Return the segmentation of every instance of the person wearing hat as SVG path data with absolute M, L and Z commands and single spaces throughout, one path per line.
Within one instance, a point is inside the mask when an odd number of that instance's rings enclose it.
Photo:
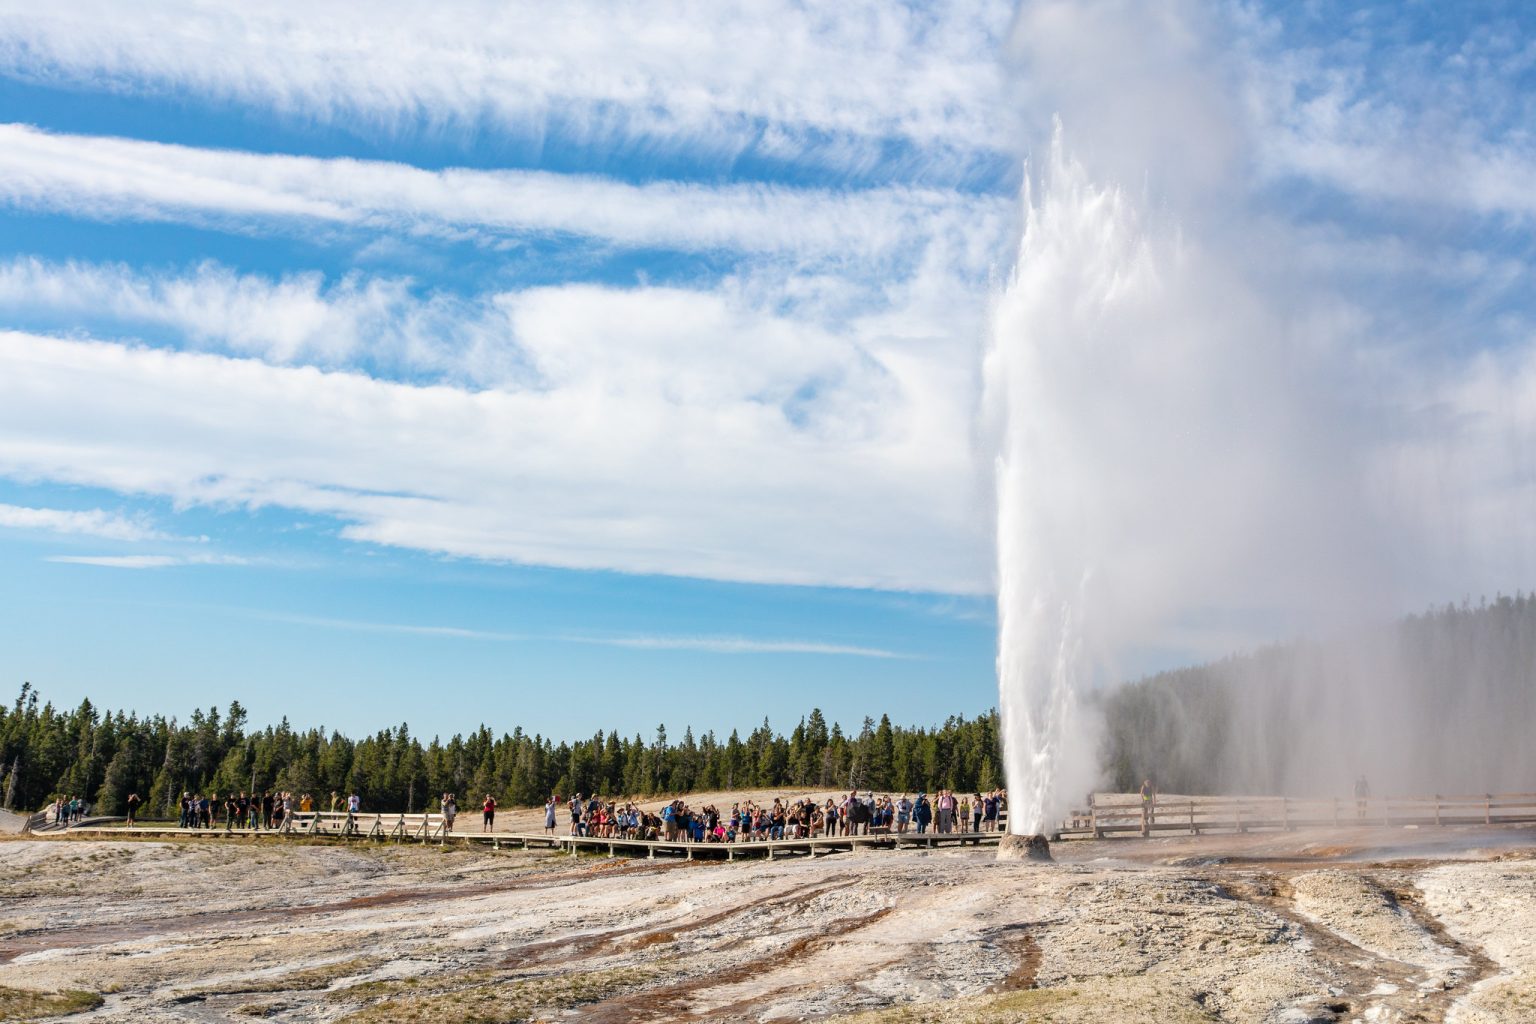
M 925 793 L 920 793 L 915 805 L 913 813 L 913 818 L 919 834 L 924 834 L 932 820 L 932 807 Z

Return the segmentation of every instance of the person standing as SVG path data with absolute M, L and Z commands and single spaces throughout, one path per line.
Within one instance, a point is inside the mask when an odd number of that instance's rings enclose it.
M 938 798 L 938 823 L 937 832 L 945 834 L 949 833 L 953 830 L 955 807 L 955 799 L 951 791 L 946 789 L 940 791 Z
M 556 827 L 556 822 L 558 798 L 555 794 L 551 794 L 548 799 L 545 805 L 545 812 L 544 829 L 546 834 L 553 835 Z
M 141 797 L 135 792 L 129 794 L 126 801 L 127 813 L 126 818 L 128 827 L 134 827 L 137 812 L 141 803 Z
M 452 832 L 458 809 L 455 795 L 451 793 L 444 793 L 441 802 L 441 806 L 444 819 L 443 833 L 445 837 Z
M 918 834 L 925 834 L 932 820 L 932 807 L 926 793 L 920 793 L 915 805 L 913 814 Z
M 1357 805 L 1357 819 L 1362 821 L 1366 818 L 1368 802 L 1370 795 L 1370 788 L 1366 777 L 1362 774 L 1357 777 L 1354 787 L 1354 793 Z
M 483 804 L 483 821 L 482 832 L 489 832 L 493 830 L 495 813 L 497 803 L 492 795 L 488 793 L 485 796 Z
M 262 822 L 262 827 L 269 830 L 273 828 L 273 824 L 275 807 L 275 800 L 271 791 L 265 791 L 261 800 Z
M 1155 812 L 1156 790 L 1150 778 L 1146 778 L 1143 782 L 1140 791 L 1142 814 L 1142 831 L 1144 836 L 1149 834 L 1155 819 Z
M 360 810 L 360 797 L 355 791 L 347 796 L 347 815 L 343 832 L 349 834 L 357 830 L 356 818 Z

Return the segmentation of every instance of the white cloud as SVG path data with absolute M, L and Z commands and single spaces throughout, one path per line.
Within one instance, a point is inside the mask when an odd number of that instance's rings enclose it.
M 937 235 L 995 240 L 1008 219 L 1009 202 L 994 197 L 905 187 L 844 191 L 747 184 L 707 185 L 666 181 L 636 185 L 604 178 L 533 171 L 425 170 L 398 163 L 274 155 L 198 148 L 107 137 L 51 134 L 26 125 L 0 124 L 0 200 L 25 208 L 46 210 L 83 218 L 206 222 L 223 227 L 271 227 L 288 222 L 313 227 L 354 227 L 446 237 L 565 233 L 626 247 L 642 246 L 691 251 L 722 251 L 810 260 L 900 262 Z
M 1007 117 L 993 54 L 1013 12 L 1004 0 L 963 0 L 933 10 L 869 0 L 810 10 L 788 0 L 744 4 L 690 4 L 672 0 L 630 8 L 597 3 L 510 6 L 485 2 L 426 8 L 406 3 L 272 4 L 219 9 L 175 1 L 135 11 L 101 0 L 48 7 L 10 0 L 0 6 L 0 73 L 46 83 L 236 103 L 386 135 L 424 125 L 481 131 L 536 147 L 551 139 L 606 148 L 685 149 L 694 160 L 726 162 L 753 153 L 861 172 L 881 165 L 887 140 L 905 140 L 917 147 L 905 171 L 963 175 L 978 151 L 998 146 Z
M 154 529 L 141 517 L 129 517 L 99 509 L 83 510 L 67 510 L 18 506 L 9 504 L 0 504 L 0 527 L 19 529 L 42 530 L 62 534 L 88 536 L 103 539 L 133 542 L 168 539 L 165 535 Z
M 683 650 L 722 654 L 804 654 L 861 657 L 883 659 L 903 659 L 911 657 L 888 649 L 800 640 L 762 640 L 731 636 L 694 636 L 639 635 L 619 637 L 568 637 L 572 642 L 648 650 Z
M 805 342 L 797 329 L 707 293 L 551 289 L 511 300 L 508 316 L 551 386 L 515 391 L 414 387 L 343 373 L 13 333 L 0 335 L 0 473 L 165 496 L 182 503 L 273 505 L 337 517 L 349 539 L 479 558 L 764 582 L 806 583 L 974 592 L 989 586 L 968 440 L 970 359 L 951 333 L 933 341 L 869 331 L 856 348 L 829 335 Z M 662 349 L 679 374 L 646 376 L 644 352 Z
M 1494 11 L 1458 32 L 1453 23 L 1423 35 L 1417 14 L 1405 11 L 1398 17 L 1357 19 L 1346 32 L 1320 31 L 1316 42 L 1289 46 L 1279 24 L 1247 12 L 1236 20 L 1240 36 L 1232 52 L 1243 59 L 1243 95 L 1253 119 L 1250 137 L 1257 169 L 1268 177 L 1309 179 L 1363 200 L 1399 205 L 1416 214 L 1449 209 L 1526 218 L 1535 213 L 1536 145 L 1529 128 L 1536 111 L 1528 86 L 1536 59 L 1536 50 Z
M 320 274 L 241 275 L 209 262 L 182 273 L 143 272 L 118 264 L 51 263 L 24 257 L 0 265 L 0 313 L 73 333 L 85 326 L 118 337 L 141 337 L 272 362 L 333 368 L 366 365 L 374 375 L 427 374 L 443 380 L 499 387 L 560 387 L 600 375 L 614 388 L 655 388 L 707 402 L 706 389 L 724 387 L 730 400 L 747 388 L 763 399 L 784 400 L 783 387 L 827 387 L 855 372 L 865 349 L 884 338 L 960 352 L 978 326 L 983 287 L 957 269 L 937 245 L 911 277 L 883 284 L 763 267 L 726 278 L 709 291 L 669 288 L 612 289 L 580 284 L 460 297 L 439 292 L 418 293 L 410 280 L 349 274 L 328 284 Z M 720 340 L 723 331 L 740 340 Z
M 450 626 L 376 622 L 249 611 L 254 618 L 337 629 L 499 642 L 555 641 L 573 644 L 655 650 L 680 650 L 719 654 L 802 654 L 861 657 L 884 659 L 904 659 L 912 656 L 886 649 L 802 639 L 768 640 L 737 636 L 702 635 L 688 636 L 653 634 L 603 636 L 599 635 L 542 635 Z
M 0 266 L 0 311 L 36 322 L 56 322 L 62 331 L 76 330 L 82 323 L 107 325 L 118 335 L 169 332 L 173 344 L 257 357 L 273 363 L 301 363 L 328 367 L 348 365 L 365 356 L 373 367 L 418 370 L 482 381 L 514 379 L 521 370 L 506 318 L 489 296 L 469 300 L 434 292 L 418 297 L 410 279 L 348 275 L 328 283 L 320 273 L 295 273 L 276 278 L 235 272 L 210 262 L 181 273 L 143 272 L 122 264 L 52 263 L 21 256 Z
M 48 562 L 134 570 L 140 570 L 199 565 L 249 565 L 248 560 L 233 556 L 207 555 L 137 555 L 51 556 L 47 558 Z

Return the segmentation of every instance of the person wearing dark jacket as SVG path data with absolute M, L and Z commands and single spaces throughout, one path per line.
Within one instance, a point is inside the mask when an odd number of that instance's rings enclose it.
M 924 834 L 932 819 L 932 807 L 925 793 L 919 795 L 914 808 L 913 817 L 919 834 Z

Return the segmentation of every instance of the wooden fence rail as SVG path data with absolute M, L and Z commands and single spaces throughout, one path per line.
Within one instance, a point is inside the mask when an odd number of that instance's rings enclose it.
M 1101 838 L 1127 834 L 1237 832 L 1257 830 L 1352 826 L 1399 827 L 1536 823 L 1536 793 L 1448 795 L 1356 798 L 1231 797 L 1227 796 L 1159 799 L 1146 806 L 1139 801 L 1095 801 L 1091 807 L 1072 811 L 1059 832 L 1062 838 Z

